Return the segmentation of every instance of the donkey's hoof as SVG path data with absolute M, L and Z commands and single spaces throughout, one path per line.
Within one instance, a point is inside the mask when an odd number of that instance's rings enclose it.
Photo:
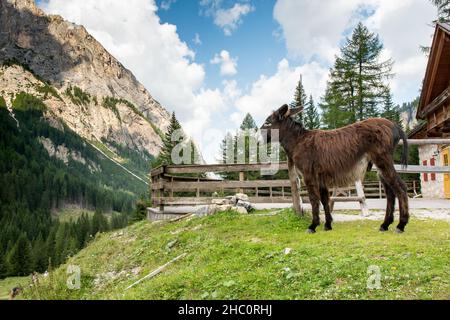
M 381 232 L 386 232 L 390 229 L 383 226 L 381 226 L 379 230 Z
M 306 233 L 308 234 L 312 234 L 316 233 L 316 231 L 311 229 L 307 229 Z
M 403 234 L 404 232 L 405 231 L 398 228 L 397 227 L 395 233 L 398 234 Z
M 326 231 L 332 231 L 333 230 L 331 226 L 325 226 L 324 229 Z

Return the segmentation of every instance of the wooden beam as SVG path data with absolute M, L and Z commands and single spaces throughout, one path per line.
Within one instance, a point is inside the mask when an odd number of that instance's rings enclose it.
M 293 203 L 294 211 L 295 211 L 297 215 L 303 216 L 303 209 L 301 205 L 301 200 L 298 186 L 297 181 L 298 175 L 295 166 L 294 162 L 290 159 L 288 161 L 288 170 L 289 178 L 291 186 L 291 191 Z

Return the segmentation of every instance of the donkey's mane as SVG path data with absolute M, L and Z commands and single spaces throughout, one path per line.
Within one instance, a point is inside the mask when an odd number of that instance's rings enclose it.
M 289 117 L 288 117 L 286 122 L 288 127 L 291 131 L 294 134 L 301 135 L 308 131 L 304 126 L 302 122 L 298 121 L 295 121 L 293 118 Z

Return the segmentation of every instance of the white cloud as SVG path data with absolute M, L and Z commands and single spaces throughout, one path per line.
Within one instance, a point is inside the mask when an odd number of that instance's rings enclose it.
M 161 3 L 160 8 L 163 10 L 170 10 L 171 6 L 178 0 L 163 0 Z
M 243 18 L 247 15 L 255 10 L 255 7 L 248 3 L 236 3 L 230 8 L 226 9 L 222 7 L 222 0 L 201 0 L 200 5 L 206 8 L 203 13 L 208 16 L 212 16 L 216 25 L 221 28 L 226 36 L 231 36 L 234 31 L 243 23 Z
M 219 64 L 220 66 L 220 72 L 222 76 L 232 76 L 237 74 L 237 58 L 233 58 L 231 57 L 229 52 L 225 50 L 221 50 L 220 54 L 216 54 L 212 60 L 209 62 L 212 64 Z
M 200 35 L 197 33 L 196 33 L 194 38 L 193 41 L 195 45 L 202 45 L 202 40 L 201 42 Z
M 252 114 L 257 122 L 260 123 L 274 110 L 286 103 L 290 103 L 293 100 L 295 89 L 302 74 L 304 87 L 307 94 L 312 94 L 316 102 L 323 93 L 325 89 L 328 76 L 328 69 L 323 67 L 316 62 L 314 62 L 293 68 L 285 58 L 279 62 L 276 74 L 268 77 L 263 75 L 252 86 L 250 92 L 238 98 L 235 103 L 238 111 L 231 116 L 231 120 L 235 122 L 242 121 L 244 115 L 248 112 Z
M 334 57 L 339 51 L 339 46 L 347 31 L 358 21 L 362 21 L 373 31 L 378 33 L 385 46 L 384 56 L 392 57 L 395 61 L 394 69 L 395 77 L 392 82 L 395 100 L 399 102 L 413 99 L 417 95 L 426 65 L 426 59 L 418 46 L 428 44 L 431 40 L 432 29 L 427 25 L 436 17 L 436 11 L 429 1 L 417 0 L 404 0 L 400 1 L 384 0 L 330 0 L 312 1 L 278 0 L 274 9 L 274 17 L 279 23 L 290 55 L 301 57 L 308 61 L 319 61 L 329 66 L 334 62 Z M 373 14 L 368 17 L 364 12 L 363 8 L 373 10 Z
M 62 15 L 65 19 L 83 25 L 102 45 L 135 74 L 139 81 L 143 83 L 153 96 L 167 108 L 176 112 L 182 123 L 189 123 L 201 113 L 203 121 L 202 126 L 208 126 L 209 116 L 197 111 L 199 100 L 214 99 L 213 95 L 207 90 L 203 89 L 205 74 L 204 67 L 194 62 L 195 54 L 178 36 L 176 26 L 166 23 L 162 24 L 156 12 L 157 8 L 153 0 L 134 0 L 126 1 L 104 0 L 100 1 L 92 0 L 74 0 L 66 1 L 50 0 L 42 5 L 46 12 Z M 214 105 L 217 101 L 213 101 L 208 106 Z M 193 135 L 188 129 L 188 134 Z

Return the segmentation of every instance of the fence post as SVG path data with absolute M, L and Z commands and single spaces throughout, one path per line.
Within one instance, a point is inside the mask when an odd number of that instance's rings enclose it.
M 242 182 L 245 180 L 244 172 L 239 172 L 239 181 Z M 238 193 L 244 193 L 244 191 L 241 187 L 239 190 L 238 188 Z
M 288 169 L 289 177 L 291 185 L 291 190 L 293 202 L 293 205 L 295 213 L 300 216 L 303 216 L 303 209 L 301 205 L 300 204 L 300 195 L 297 183 L 297 180 L 298 176 L 293 161 L 290 159 L 288 159 Z
M 380 180 L 379 183 L 379 198 L 382 199 L 382 188 L 381 190 L 382 184 Z

